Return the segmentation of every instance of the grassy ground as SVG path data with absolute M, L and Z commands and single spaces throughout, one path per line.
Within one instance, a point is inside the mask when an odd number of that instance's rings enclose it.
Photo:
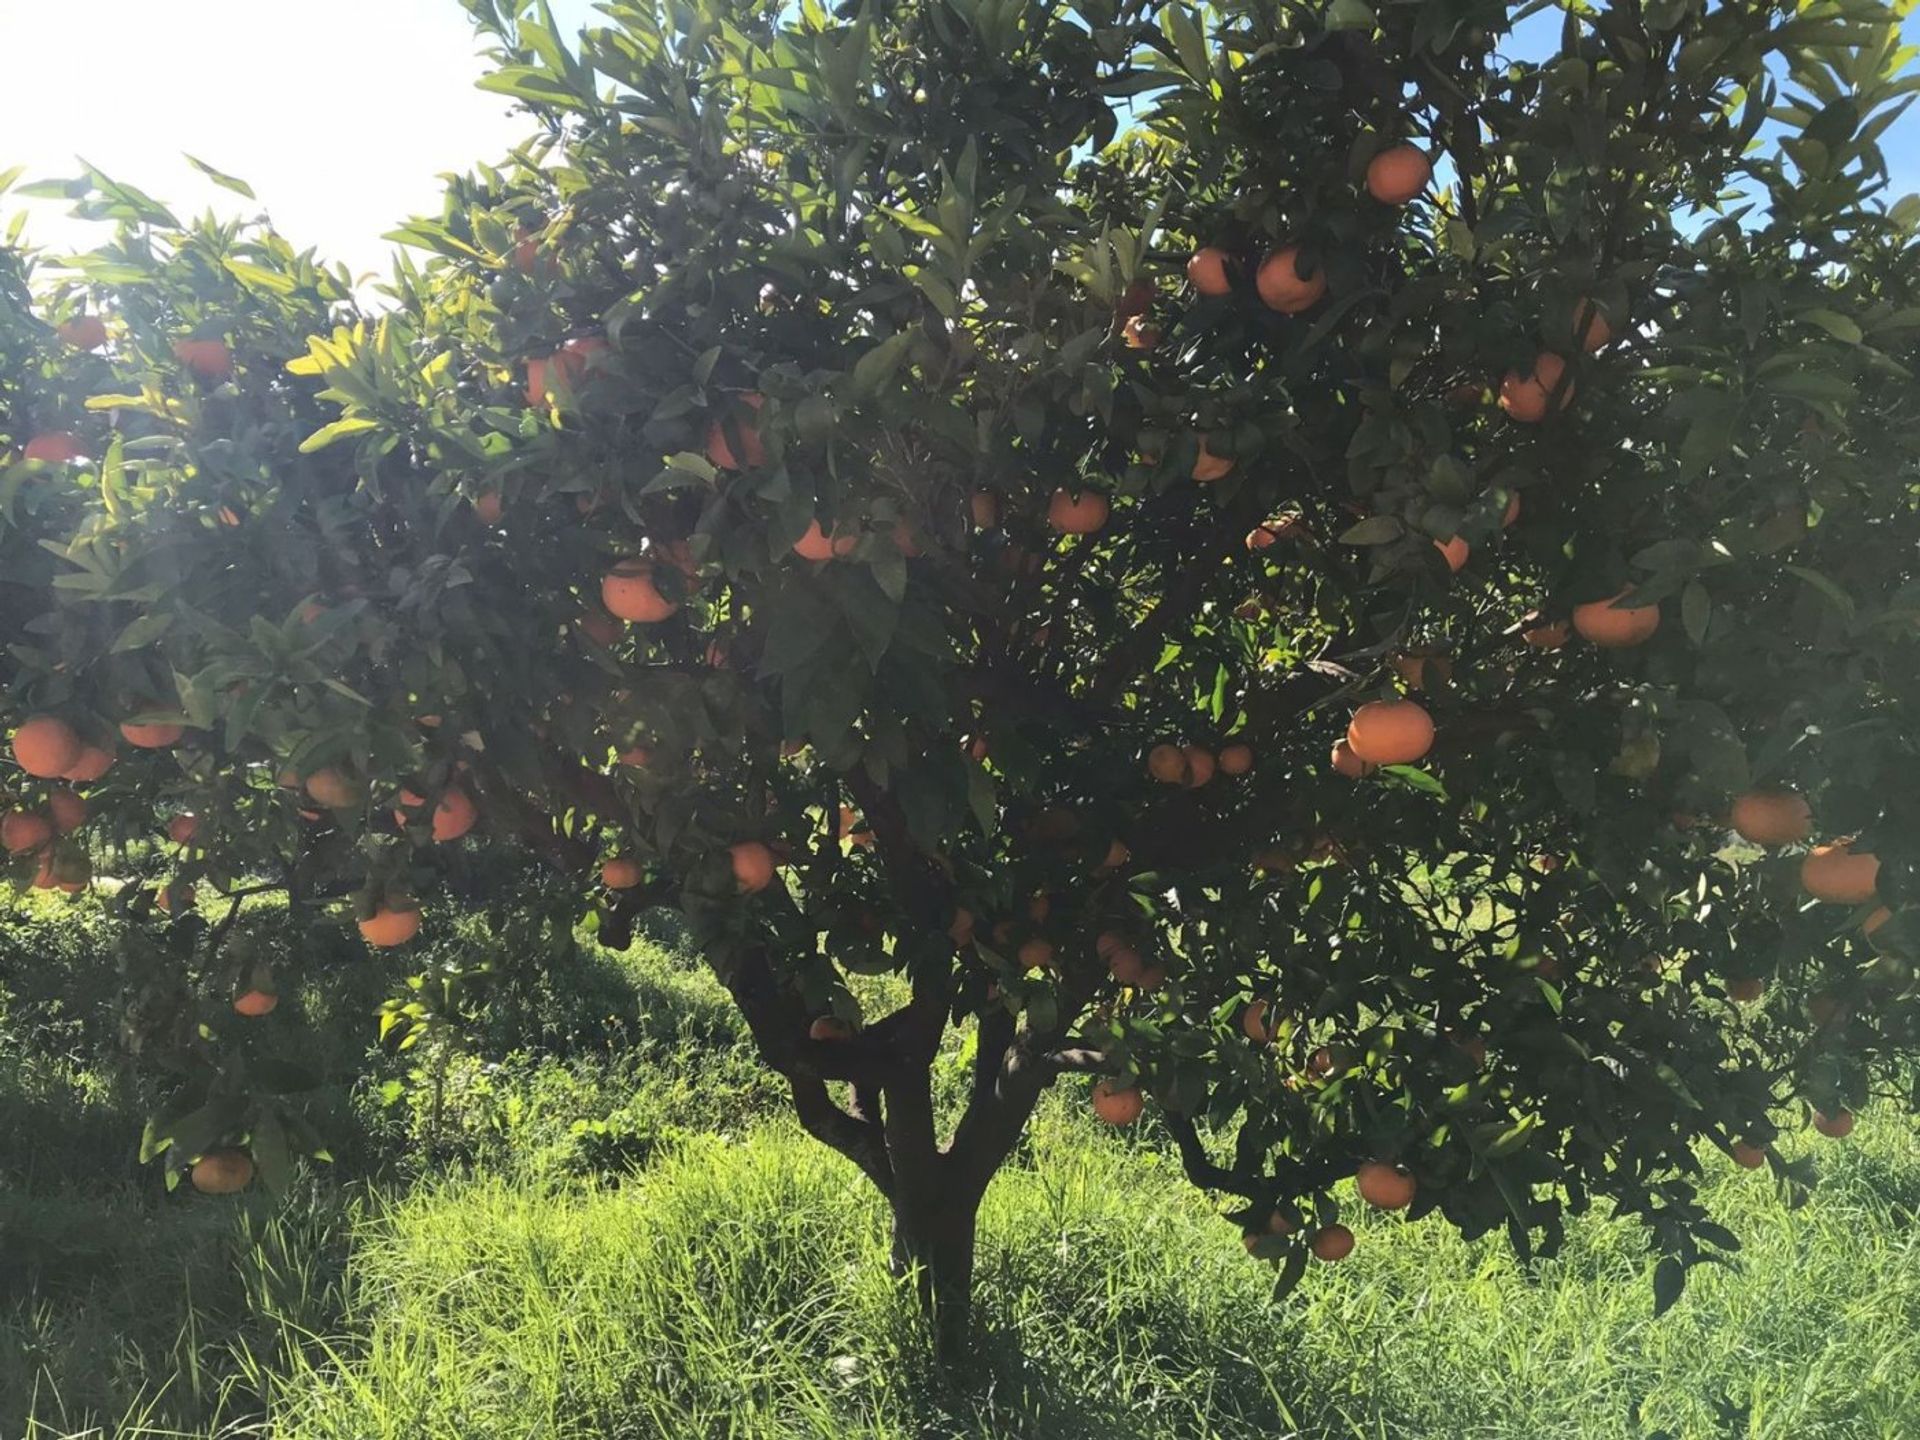
M 981 1254 L 984 1353 L 961 1388 L 926 1367 L 913 1312 L 887 1278 L 880 1210 L 852 1170 L 785 1123 L 710 982 L 663 950 L 640 947 L 630 963 L 597 954 L 582 989 L 593 1023 L 557 1026 L 575 1039 L 561 1055 L 457 1059 L 445 1074 L 438 1125 L 429 1131 L 423 1077 L 388 1069 L 403 1098 L 381 1110 L 373 1084 L 339 1102 L 361 1124 L 359 1179 L 332 1177 L 283 1201 L 160 1198 L 129 1163 L 128 1081 L 72 1060 L 49 1062 L 0 1045 L 0 1435 L 367 1437 L 888 1437 L 1153 1437 L 1489 1437 L 1909 1437 L 1920 1433 L 1920 1136 L 1902 1116 L 1870 1114 L 1849 1142 L 1819 1142 L 1824 1179 L 1807 1206 L 1790 1211 L 1767 1180 L 1709 1157 L 1708 1201 L 1746 1243 L 1737 1268 L 1698 1270 L 1677 1308 L 1655 1321 L 1638 1229 L 1594 1217 L 1577 1224 L 1561 1259 L 1523 1273 L 1500 1243 L 1463 1244 L 1437 1223 L 1363 1222 L 1357 1254 L 1273 1305 L 1270 1268 L 1251 1261 L 1152 1139 L 1099 1133 L 1064 1094 L 1043 1108 L 1030 1150 L 989 1195 Z M 54 1023 L 46 1004 L 21 1002 L 0 935 L 0 988 L 14 987 L 0 1035 Z

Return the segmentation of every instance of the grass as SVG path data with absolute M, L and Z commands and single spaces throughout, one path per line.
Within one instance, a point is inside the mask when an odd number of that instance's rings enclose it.
M 287 1199 L 162 1197 L 131 1164 L 130 1081 L 89 1063 L 77 1040 L 60 1059 L 0 1042 L 0 1143 L 33 1159 L 0 1177 L 0 1435 L 161 1437 L 636 1437 L 1203 1440 L 1743 1436 L 1806 1440 L 1920 1435 L 1920 1139 L 1907 1116 L 1874 1112 L 1846 1143 L 1815 1141 L 1825 1174 L 1807 1205 L 1791 1210 L 1767 1179 L 1708 1155 L 1704 1199 L 1746 1243 L 1736 1267 L 1698 1269 L 1677 1308 L 1655 1320 L 1639 1228 L 1593 1215 L 1575 1223 L 1561 1257 L 1523 1271 L 1497 1240 L 1467 1244 L 1439 1223 L 1363 1218 L 1353 1259 L 1313 1269 L 1296 1293 L 1274 1304 L 1271 1268 L 1252 1261 L 1149 1133 L 1118 1138 L 1085 1118 L 1077 1092 L 1049 1097 L 1028 1148 L 988 1195 L 980 1254 L 981 1355 L 959 1385 L 928 1366 L 915 1310 L 887 1275 L 883 1214 L 863 1181 L 784 1119 L 713 982 L 665 949 L 640 945 L 626 961 L 595 951 L 575 996 L 543 999 L 552 1053 L 452 1056 L 431 1132 L 424 1075 L 388 1068 L 401 1099 L 383 1108 L 367 1086 L 341 1105 L 365 1164 L 314 1180 Z M 0 1036 L 69 1023 L 54 1006 L 13 995 Z

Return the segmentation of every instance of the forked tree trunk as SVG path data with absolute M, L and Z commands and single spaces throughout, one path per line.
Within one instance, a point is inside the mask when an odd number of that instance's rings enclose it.
M 971 1335 L 973 1267 L 978 1206 L 969 1196 L 954 1195 L 923 1206 L 893 1201 L 892 1270 L 897 1278 L 913 1277 L 919 1303 L 928 1323 L 937 1357 L 944 1363 L 955 1363 L 966 1355 Z

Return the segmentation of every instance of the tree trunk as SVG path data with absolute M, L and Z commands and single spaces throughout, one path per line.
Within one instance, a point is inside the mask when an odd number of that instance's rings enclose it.
M 897 1197 L 893 1203 L 892 1268 L 896 1277 L 912 1276 L 921 1308 L 928 1321 L 937 1357 L 945 1364 L 963 1359 L 969 1347 L 977 1201 L 965 1195 L 953 1195 L 911 1203 Z

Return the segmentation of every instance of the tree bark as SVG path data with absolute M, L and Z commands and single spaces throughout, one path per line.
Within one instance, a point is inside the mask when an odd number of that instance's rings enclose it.
M 927 1319 L 937 1359 L 947 1365 L 963 1361 L 970 1346 L 972 1326 L 972 1286 L 978 1201 L 971 1193 L 955 1192 L 942 1196 L 894 1197 L 891 1267 L 896 1278 L 912 1277 L 923 1314 Z

